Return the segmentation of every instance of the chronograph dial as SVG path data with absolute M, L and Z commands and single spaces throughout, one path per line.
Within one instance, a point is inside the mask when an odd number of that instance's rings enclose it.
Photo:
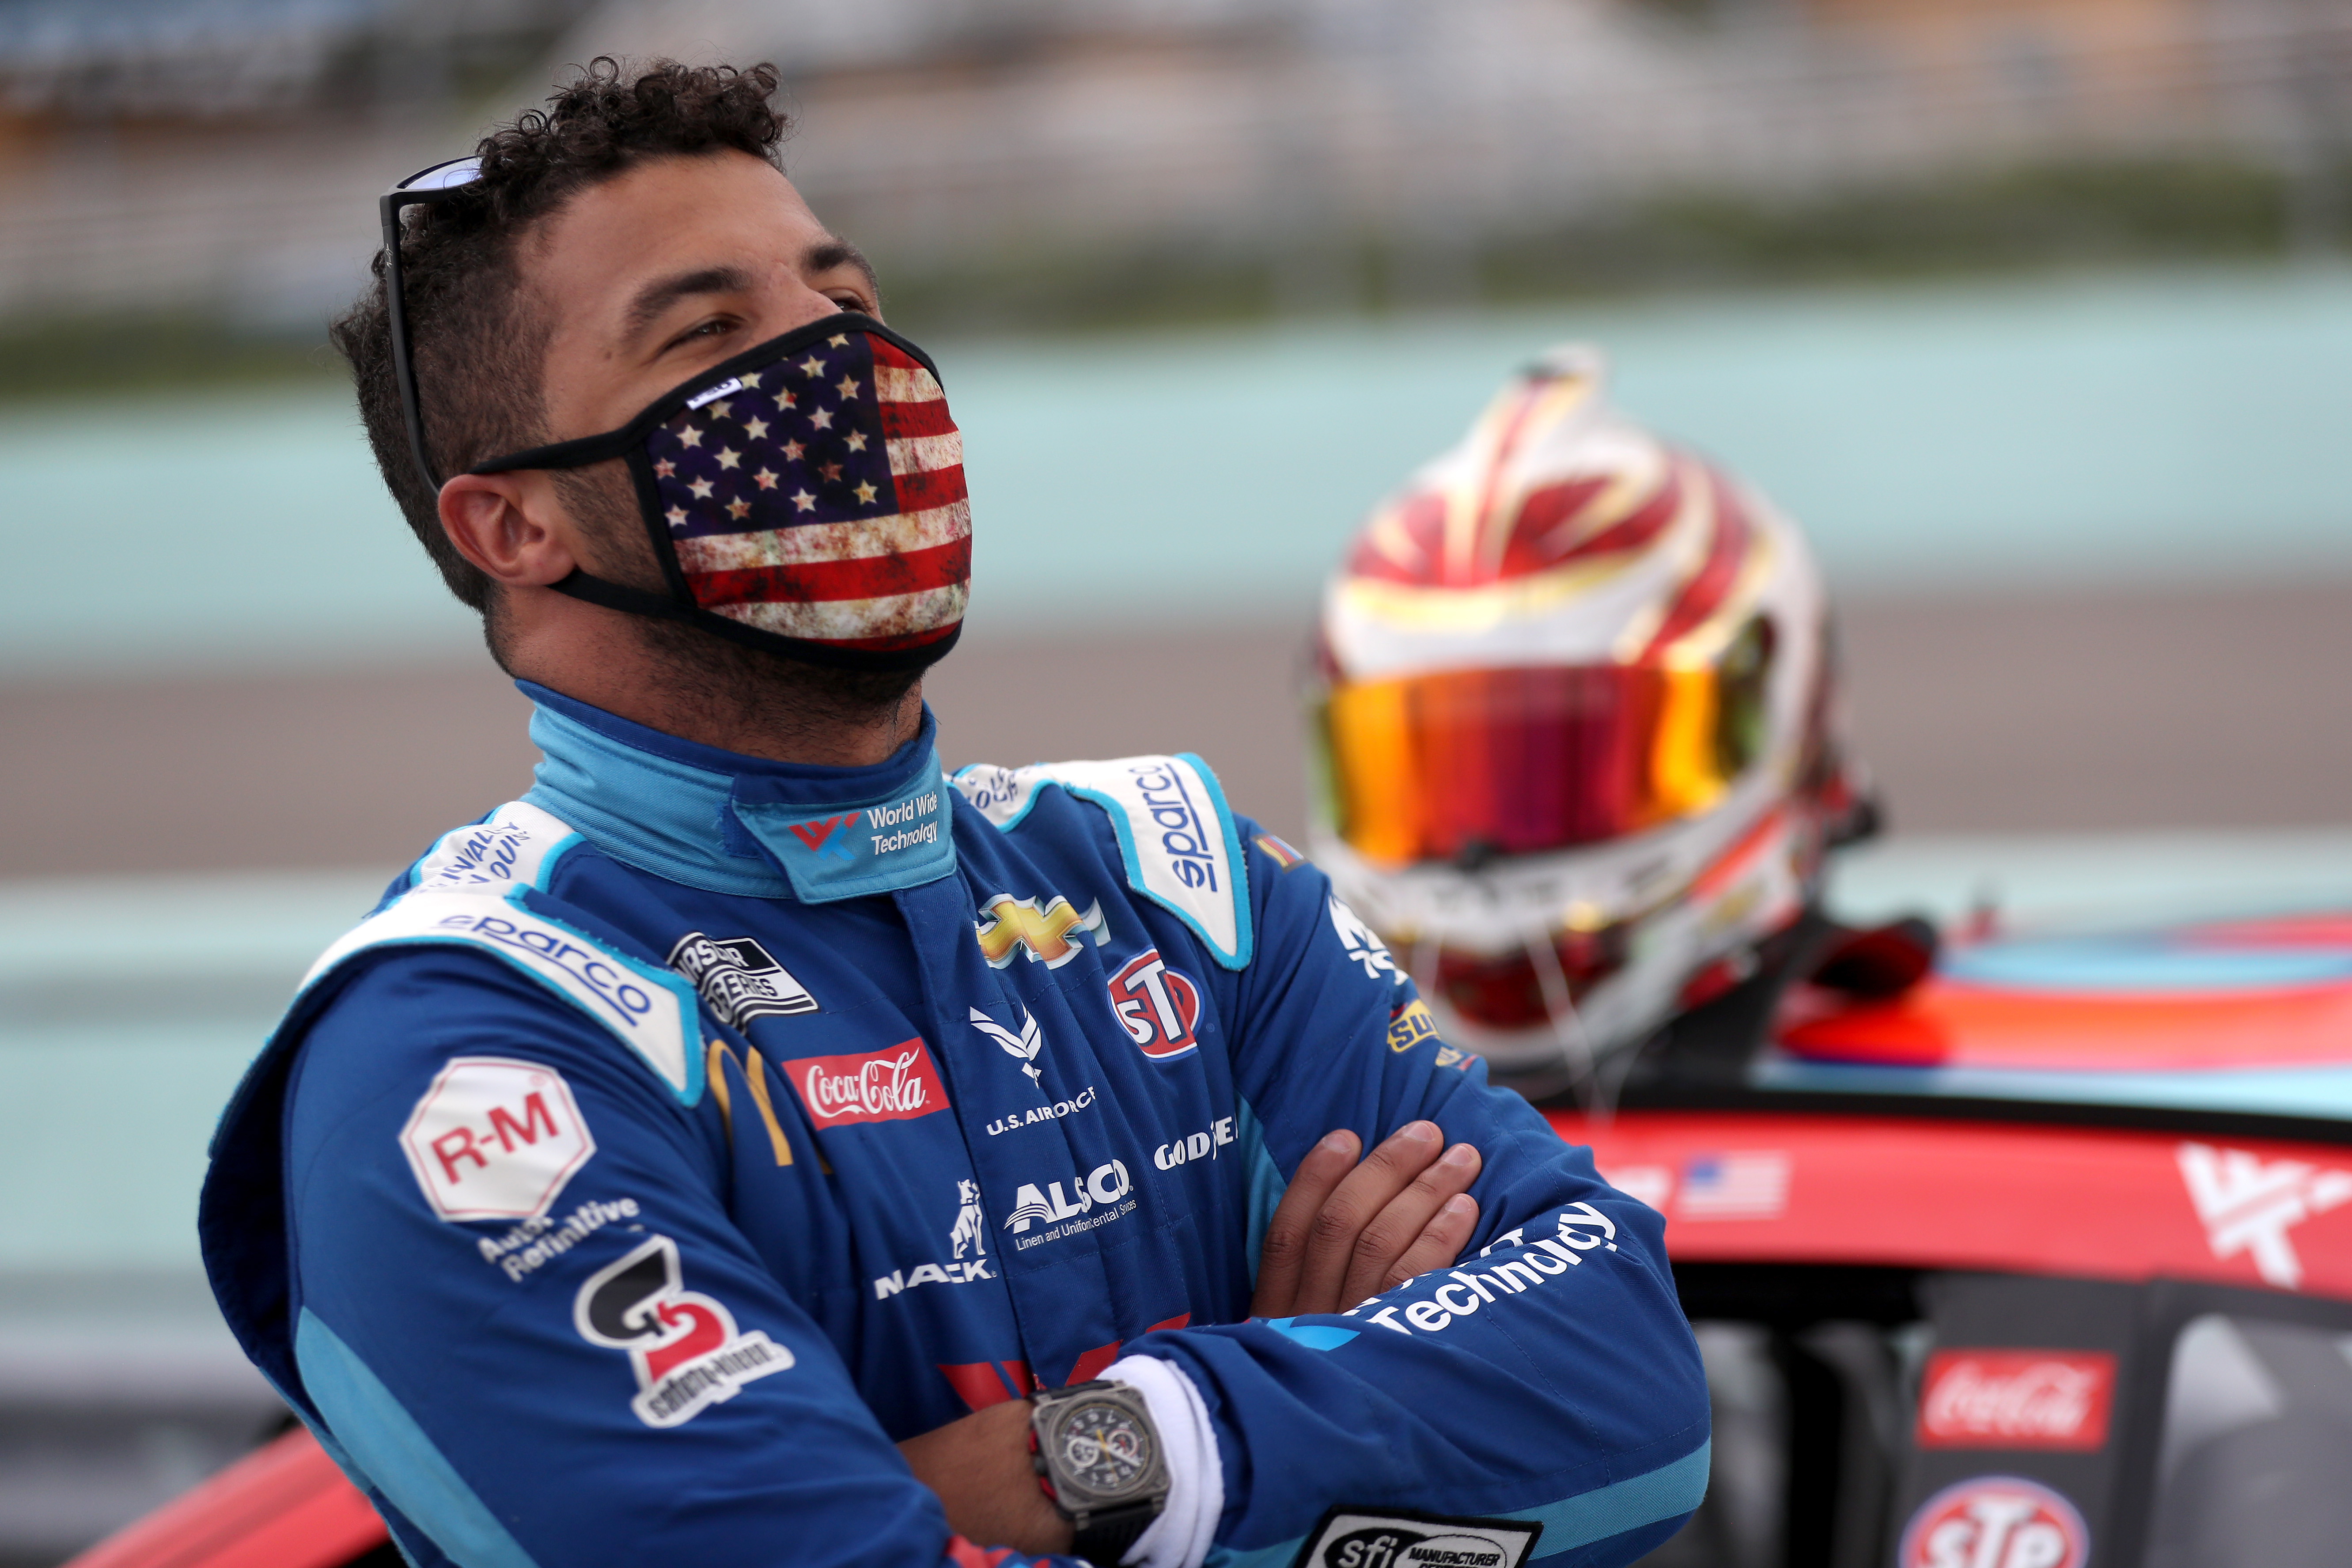
M 1034 1396 L 1031 1436 L 1033 1465 L 1048 1497 L 1075 1528 L 1075 1553 L 1100 1564 L 1113 1564 L 1165 1504 L 1169 1476 L 1146 1400 L 1127 1384 L 1099 1380 L 1063 1389 L 1042 1391 Z

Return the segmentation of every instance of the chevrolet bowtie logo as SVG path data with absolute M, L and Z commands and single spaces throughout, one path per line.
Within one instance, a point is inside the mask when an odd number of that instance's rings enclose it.
M 1019 899 L 1001 893 L 989 900 L 974 930 L 987 963 L 998 969 L 1008 965 L 1016 952 L 1025 950 L 1029 959 L 1053 968 L 1065 964 L 1081 950 L 1073 933 L 1086 933 L 1098 946 L 1110 939 L 1097 901 L 1081 916 L 1064 896 L 1055 895 L 1041 908 L 1037 898 Z

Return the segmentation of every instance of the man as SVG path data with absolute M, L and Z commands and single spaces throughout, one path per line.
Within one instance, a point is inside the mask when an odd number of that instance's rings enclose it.
M 389 202 L 380 285 L 339 325 L 381 467 L 417 533 L 533 701 L 544 762 L 530 795 L 443 838 L 319 964 L 224 1118 L 201 1215 L 207 1264 L 231 1327 L 421 1563 L 1002 1563 L 1056 1552 L 1151 1565 L 1622 1563 L 1670 1534 L 1699 1500 L 1708 1452 L 1703 1378 L 1660 1248 L 1660 1223 L 1428 1030 L 1411 985 L 1295 851 L 1228 812 L 1205 765 L 1181 756 L 939 774 L 919 678 L 960 626 L 970 543 L 958 438 L 929 360 L 881 325 L 872 275 L 803 205 L 775 163 L 774 73 L 659 66 L 632 79 L 603 61 L 533 114 Z

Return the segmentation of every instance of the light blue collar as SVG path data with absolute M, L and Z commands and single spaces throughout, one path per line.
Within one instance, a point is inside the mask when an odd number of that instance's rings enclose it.
M 525 800 L 560 817 L 611 858 L 693 888 L 712 892 L 822 903 L 921 885 L 953 872 L 950 802 L 935 753 L 936 722 L 926 706 L 919 734 L 884 763 L 854 769 L 782 763 L 736 754 L 667 735 L 527 681 L 517 682 L 536 706 L 530 734 L 543 754 Z

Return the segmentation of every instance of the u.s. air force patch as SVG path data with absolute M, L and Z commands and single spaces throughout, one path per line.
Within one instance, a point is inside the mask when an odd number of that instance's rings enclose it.
M 1308 1537 L 1292 1568 L 1521 1568 L 1541 1532 L 1541 1523 L 1518 1520 L 1446 1517 L 1395 1509 L 1379 1510 L 1341 1505 L 1329 1509 Z

